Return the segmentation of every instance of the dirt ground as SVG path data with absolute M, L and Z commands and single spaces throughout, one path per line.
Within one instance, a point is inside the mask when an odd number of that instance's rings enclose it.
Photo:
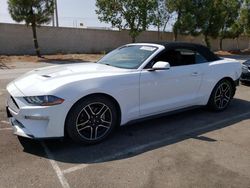
M 250 55 L 250 49 L 247 49 L 243 50 L 239 50 L 225 51 L 216 51 L 215 53 L 220 56 L 224 56 L 227 55 L 225 56 L 230 55 Z
M 51 63 L 59 61 L 71 62 L 86 61 L 96 61 L 100 59 L 103 55 L 104 54 L 58 54 L 54 55 L 45 55 L 41 58 L 36 57 L 38 56 L 28 55 L 12 56 L 0 55 L 0 63 L 22 62 L 34 62 L 32 63 L 40 62 L 44 62 Z

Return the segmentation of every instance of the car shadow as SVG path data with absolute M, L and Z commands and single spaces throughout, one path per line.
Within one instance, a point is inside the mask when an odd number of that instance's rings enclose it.
M 176 114 L 150 120 L 125 126 L 119 127 L 111 137 L 100 144 L 92 145 L 80 145 L 73 142 L 69 139 L 61 139 L 43 141 L 53 155 L 53 159 L 59 162 L 75 164 L 89 164 L 123 159 L 131 157 L 150 151 L 177 143 L 190 138 L 199 140 L 203 142 L 216 142 L 217 140 L 204 136 L 203 134 L 216 130 L 231 126 L 237 123 L 250 118 L 250 102 L 245 100 L 238 99 L 234 99 L 228 109 L 223 112 L 211 112 L 204 108 L 199 108 L 183 112 Z M 22 139 L 21 142 L 25 152 L 42 157 L 48 158 L 47 154 L 42 154 L 35 149 L 40 143 L 33 140 Z

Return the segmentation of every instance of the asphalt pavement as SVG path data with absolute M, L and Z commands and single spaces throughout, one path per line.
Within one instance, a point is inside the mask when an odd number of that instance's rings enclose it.
M 18 187 L 54 187 L 70 188 L 77 187 L 127 187 L 131 188 L 138 187 L 176 187 L 180 188 L 187 187 L 225 187 L 250 188 L 250 86 L 244 85 L 238 87 L 236 95 L 230 106 L 226 111 L 219 113 L 211 112 L 204 108 L 195 109 L 168 116 L 126 126 L 117 129 L 114 135 L 101 144 L 89 146 L 79 145 L 68 139 L 37 141 L 26 139 L 19 139 L 13 134 L 5 113 L 6 84 L 19 75 L 33 67 L 19 65 L 19 67 L 6 70 L 0 70 L 0 187 L 7 188 Z M 36 67 L 46 66 L 48 65 L 40 64 Z

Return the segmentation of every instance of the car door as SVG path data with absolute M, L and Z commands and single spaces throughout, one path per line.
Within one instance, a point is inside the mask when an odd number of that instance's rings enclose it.
M 150 71 L 150 69 L 145 69 L 141 71 L 140 80 L 140 115 L 143 116 L 151 115 L 163 112 L 175 110 L 186 107 L 191 106 L 195 104 L 197 99 L 197 94 L 201 83 L 202 77 L 202 70 L 200 65 L 196 63 L 196 53 L 191 50 L 187 49 L 174 49 L 175 53 L 168 51 L 164 52 L 160 57 L 155 59 L 154 61 L 166 61 L 170 63 L 170 69 L 166 70 L 160 70 Z

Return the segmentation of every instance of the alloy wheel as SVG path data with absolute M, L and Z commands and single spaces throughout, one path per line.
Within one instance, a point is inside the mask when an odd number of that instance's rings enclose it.
M 100 138 L 104 137 L 111 127 L 112 121 L 112 115 L 111 110 L 108 106 L 103 103 L 97 102 L 86 105 L 86 106 L 81 110 L 77 117 L 76 124 L 76 129 L 79 135 L 83 138 L 87 140 L 94 141 L 99 139 Z
M 231 88 L 229 83 L 225 82 L 224 82 L 220 84 L 215 93 L 215 96 L 214 101 L 216 105 L 219 109 L 224 109 L 229 103 L 231 99 Z

